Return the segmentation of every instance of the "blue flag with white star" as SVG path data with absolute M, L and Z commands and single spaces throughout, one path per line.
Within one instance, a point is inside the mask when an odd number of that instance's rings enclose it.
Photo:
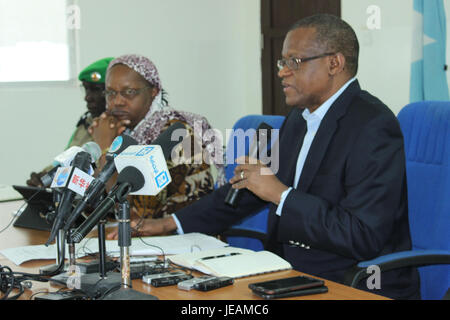
M 446 21 L 443 0 L 414 0 L 414 28 L 410 88 L 410 102 L 429 100 L 449 100 L 449 95 L 446 74 Z

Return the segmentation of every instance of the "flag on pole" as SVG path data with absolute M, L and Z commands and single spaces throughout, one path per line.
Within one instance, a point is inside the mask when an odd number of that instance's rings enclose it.
M 449 100 L 449 93 L 446 75 L 446 21 L 443 0 L 414 0 L 414 23 L 413 44 L 410 87 L 410 102 L 429 100 Z

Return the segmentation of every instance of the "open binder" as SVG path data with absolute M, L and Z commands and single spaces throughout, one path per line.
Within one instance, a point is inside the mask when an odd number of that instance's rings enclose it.
M 171 262 L 177 265 L 202 272 L 206 274 L 217 276 L 224 276 L 236 278 L 251 276 L 266 273 L 284 270 L 292 269 L 291 264 L 274 253 L 267 251 L 254 251 L 247 249 L 232 247 L 225 247 L 223 248 L 208 250 L 191 253 L 180 254 L 168 257 Z

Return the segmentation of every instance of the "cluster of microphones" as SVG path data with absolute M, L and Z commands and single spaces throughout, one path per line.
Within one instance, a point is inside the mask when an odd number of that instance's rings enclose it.
M 187 130 L 182 122 L 175 122 L 155 139 L 151 145 L 141 145 L 126 131 L 115 139 L 106 154 L 106 163 L 94 179 L 92 175 L 93 167 L 101 155 L 100 147 L 94 142 L 89 142 L 80 147 L 71 147 L 55 158 L 55 167 L 47 174 L 40 179 L 45 187 L 51 187 L 58 195 L 55 216 L 47 245 L 54 241 L 59 231 L 67 232 L 71 229 L 69 236 L 72 243 L 79 243 L 107 214 L 116 203 L 118 199 L 131 195 L 156 195 L 172 181 L 166 163 L 174 147 L 180 143 L 186 136 L 177 134 L 176 130 Z M 270 139 L 260 139 L 261 132 L 270 132 L 271 127 L 263 122 L 256 132 L 254 142 L 247 155 L 256 157 L 260 148 L 267 148 L 267 144 L 261 146 L 261 140 L 269 143 Z M 228 204 L 236 208 L 239 190 L 231 188 L 224 201 Z M 88 207 L 96 209 L 74 230 L 75 223 Z M 106 195 L 106 185 L 116 173 L 118 173 L 115 184 Z M 180 138 L 173 140 L 173 135 Z
M 116 203 L 117 197 L 124 197 L 135 194 L 152 196 L 157 194 L 172 181 L 166 163 L 171 154 L 171 150 L 184 138 L 173 140 L 172 135 L 176 129 L 186 129 L 185 125 L 180 122 L 176 122 L 155 139 L 151 145 L 141 145 L 127 132 L 115 138 L 106 155 L 106 162 L 94 179 L 93 175 L 95 164 L 102 155 L 100 147 L 94 142 L 89 142 L 80 147 L 71 147 L 56 157 L 54 163 L 55 167 L 40 179 L 44 187 L 50 187 L 57 195 L 55 216 L 47 245 L 53 242 L 60 231 L 66 232 L 70 230 L 70 240 L 75 243 L 79 243 L 107 214 Z M 76 226 L 76 222 L 87 208 L 96 208 L 80 225 Z M 107 192 L 107 184 L 117 172 L 115 185 Z

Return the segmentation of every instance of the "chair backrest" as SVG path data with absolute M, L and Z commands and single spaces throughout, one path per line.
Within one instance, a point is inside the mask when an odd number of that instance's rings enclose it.
M 397 116 L 404 136 L 406 161 L 409 215 L 409 219 L 413 250 L 434 249 L 450 250 L 450 101 L 424 101 L 410 104 L 404 107 Z M 441 299 L 450 286 L 450 265 L 437 265 L 419 268 L 421 283 L 421 294 L 423 299 Z
M 249 129 L 257 129 L 262 122 L 266 123 L 274 129 L 279 129 L 281 126 L 285 118 L 284 116 L 264 115 L 247 115 L 238 120 L 233 127 L 233 132 L 236 133 L 238 129 L 242 129 L 245 133 Z M 234 226 L 235 227 L 259 232 L 266 233 L 267 227 L 268 209 L 266 208 L 261 211 L 257 212 L 245 219 L 241 221 L 241 223 Z M 230 135 L 226 151 L 227 163 L 230 162 L 229 159 L 235 159 L 241 156 L 248 154 L 249 147 L 252 142 L 253 135 L 249 134 L 245 144 L 245 149 L 242 145 L 238 145 L 242 140 L 237 139 L 236 134 Z M 246 248 L 258 251 L 263 249 L 263 245 L 259 240 L 242 237 L 228 237 L 227 240 L 231 246 Z M 225 176 L 228 181 L 234 174 L 234 170 L 237 164 L 228 163 L 225 169 Z M 231 140 L 235 139 L 233 143 Z

